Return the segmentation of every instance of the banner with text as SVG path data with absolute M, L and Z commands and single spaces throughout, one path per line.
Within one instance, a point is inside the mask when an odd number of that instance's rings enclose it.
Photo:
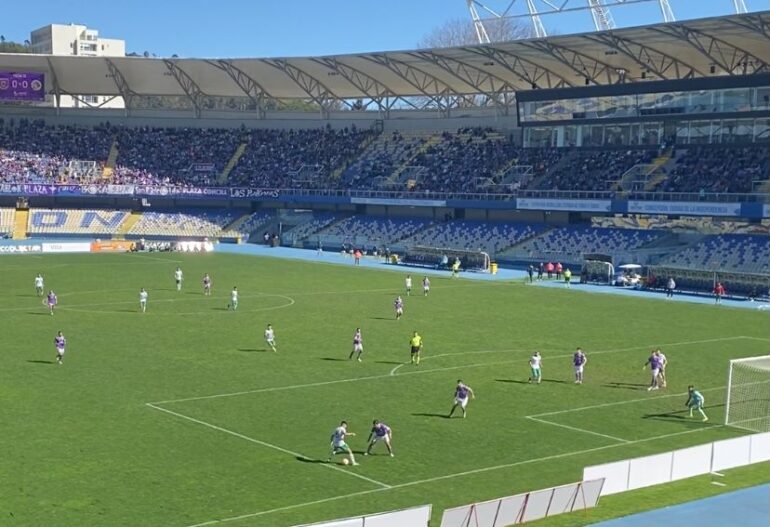
M 42 252 L 42 244 L 0 244 L 0 254 L 15 254 L 38 253 Z
M 72 243 L 66 242 L 60 243 L 42 243 L 42 253 L 87 253 L 91 252 L 91 242 L 74 242 Z
M 585 199 L 557 199 L 535 198 L 516 198 L 516 209 L 533 210 L 558 211 L 581 211 L 610 212 L 611 208 L 611 200 Z
M 658 214 L 677 215 L 722 216 L 741 216 L 741 203 L 684 202 L 680 201 L 664 202 L 628 200 L 628 213 Z

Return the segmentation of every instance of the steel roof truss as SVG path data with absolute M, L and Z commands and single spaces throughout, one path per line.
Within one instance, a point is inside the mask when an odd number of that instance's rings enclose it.
M 164 59 L 163 61 L 170 73 L 176 80 L 189 99 L 190 99 L 194 107 L 196 115 L 198 118 L 201 114 L 201 101 L 206 95 L 200 88 L 196 82 L 182 69 L 177 65 L 175 60 Z
M 743 75 L 753 73 L 767 69 L 768 65 L 765 61 L 746 50 L 683 24 L 673 25 L 649 28 L 653 31 L 674 37 L 689 44 L 715 64 L 731 75 Z

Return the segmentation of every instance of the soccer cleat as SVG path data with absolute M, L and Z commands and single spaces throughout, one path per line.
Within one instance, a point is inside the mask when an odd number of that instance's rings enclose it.
M 359 464 L 358 462 L 354 462 L 353 461 L 352 466 L 358 466 Z
M 394 456 L 394 454 L 392 453 L 390 453 L 390 457 L 393 458 Z
M 704 416 L 702 420 L 704 422 L 706 422 L 710 419 L 706 416 Z
M 357 360 L 359 363 L 363 361 L 361 360 L 363 359 L 359 358 Z
M 650 391 L 652 391 L 653 387 L 651 386 L 647 388 L 648 393 Z

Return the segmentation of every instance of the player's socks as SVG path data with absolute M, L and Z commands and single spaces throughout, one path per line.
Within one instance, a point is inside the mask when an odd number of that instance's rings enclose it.
M 420 357 L 421 356 L 417 355 L 416 360 L 416 364 L 419 365 L 420 363 Z

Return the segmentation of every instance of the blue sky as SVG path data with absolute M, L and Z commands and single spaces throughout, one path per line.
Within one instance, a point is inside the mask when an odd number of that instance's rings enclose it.
M 98 29 L 102 37 L 126 39 L 128 51 L 155 53 L 159 56 L 206 57 L 271 57 L 332 54 L 413 48 L 420 39 L 433 28 L 450 19 L 470 19 L 464 0 L 234 0 L 125 0 L 121 2 L 104 2 L 97 0 L 34 0 L 29 2 L 9 0 L 3 3 L 0 19 L 0 34 L 11 40 L 23 42 L 31 30 L 52 23 L 80 23 Z M 678 20 L 732 13 L 732 0 L 668 0 Z M 620 27 L 658 22 L 662 18 L 656 1 L 615 8 L 612 14 Z M 589 11 L 566 15 L 544 16 L 542 20 L 548 31 L 564 34 L 593 30 Z M 749 10 L 768 9 L 768 0 L 745 0 Z M 482 0 L 486 5 L 503 11 L 509 0 Z M 512 12 L 523 13 L 526 5 L 524 0 L 516 0 Z M 585 0 L 570 0 L 570 4 L 585 5 Z M 108 10 L 103 5 L 116 6 Z

